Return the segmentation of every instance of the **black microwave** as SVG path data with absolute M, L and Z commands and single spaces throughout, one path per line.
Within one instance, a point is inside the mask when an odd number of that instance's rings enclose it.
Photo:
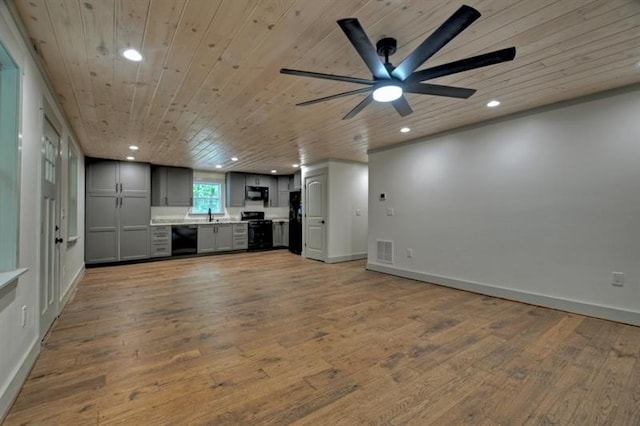
M 269 191 L 268 187 L 250 186 L 246 186 L 246 200 L 262 200 L 266 202 L 269 200 Z

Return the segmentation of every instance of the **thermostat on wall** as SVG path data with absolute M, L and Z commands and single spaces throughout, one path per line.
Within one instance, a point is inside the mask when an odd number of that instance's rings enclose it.
M 386 201 L 386 193 L 380 193 L 379 198 L 380 201 Z

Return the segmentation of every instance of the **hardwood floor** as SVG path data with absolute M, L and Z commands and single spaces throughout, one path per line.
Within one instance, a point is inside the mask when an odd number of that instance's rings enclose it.
M 387 424 L 505 424 L 640 425 L 640 328 L 459 291 L 364 270 L 364 261 L 325 265 L 282 251 L 236 254 L 90 269 L 48 337 L 38 361 L 6 419 L 6 425 L 24 424 L 87 425 L 97 424 L 326 425 Z

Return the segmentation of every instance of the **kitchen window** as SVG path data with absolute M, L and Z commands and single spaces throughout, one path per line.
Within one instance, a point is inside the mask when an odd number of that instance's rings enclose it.
M 193 214 L 207 214 L 210 208 L 212 214 L 224 214 L 223 203 L 223 191 L 221 183 L 197 181 L 193 183 L 193 206 L 191 212 Z
M 0 42 L 0 273 L 15 270 L 17 266 L 18 238 L 19 173 L 19 139 L 18 132 L 19 110 L 19 69 L 2 44 Z
M 78 239 L 78 156 L 75 151 L 71 137 L 68 140 L 68 195 L 67 218 L 67 235 L 69 243 Z

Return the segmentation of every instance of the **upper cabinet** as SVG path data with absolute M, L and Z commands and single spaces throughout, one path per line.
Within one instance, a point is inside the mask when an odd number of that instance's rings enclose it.
M 293 188 L 293 176 L 289 175 L 285 175 L 283 176 L 278 176 L 277 179 L 278 194 L 277 203 L 277 207 L 289 207 L 289 193 Z
M 191 169 L 186 168 L 159 166 L 152 166 L 151 175 L 151 190 L 152 194 L 151 201 L 151 206 L 175 206 L 190 207 L 193 203 L 193 173 Z
M 232 172 L 228 172 L 225 176 L 226 192 L 225 203 L 227 207 L 244 207 L 245 203 L 245 183 L 246 181 L 244 173 Z
M 289 193 L 294 187 L 293 175 L 276 176 L 255 174 L 248 174 L 240 172 L 229 172 L 225 174 L 226 192 L 225 202 L 226 207 L 245 207 L 246 186 L 255 186 L 268 188 L 269 195 L 269 199 L 265 202 L 264 207 L 288 207 L 289 203 Z
M 251 174 L 245 174 L 245 178 L 246 186 L 255 186 L 268 187 L 271 185 L 272 177 L 267 175 Z
M 293 190 L 301 190 L 302 185 L 301 178 L 301 171 L 297 171 L 293 176 Z

